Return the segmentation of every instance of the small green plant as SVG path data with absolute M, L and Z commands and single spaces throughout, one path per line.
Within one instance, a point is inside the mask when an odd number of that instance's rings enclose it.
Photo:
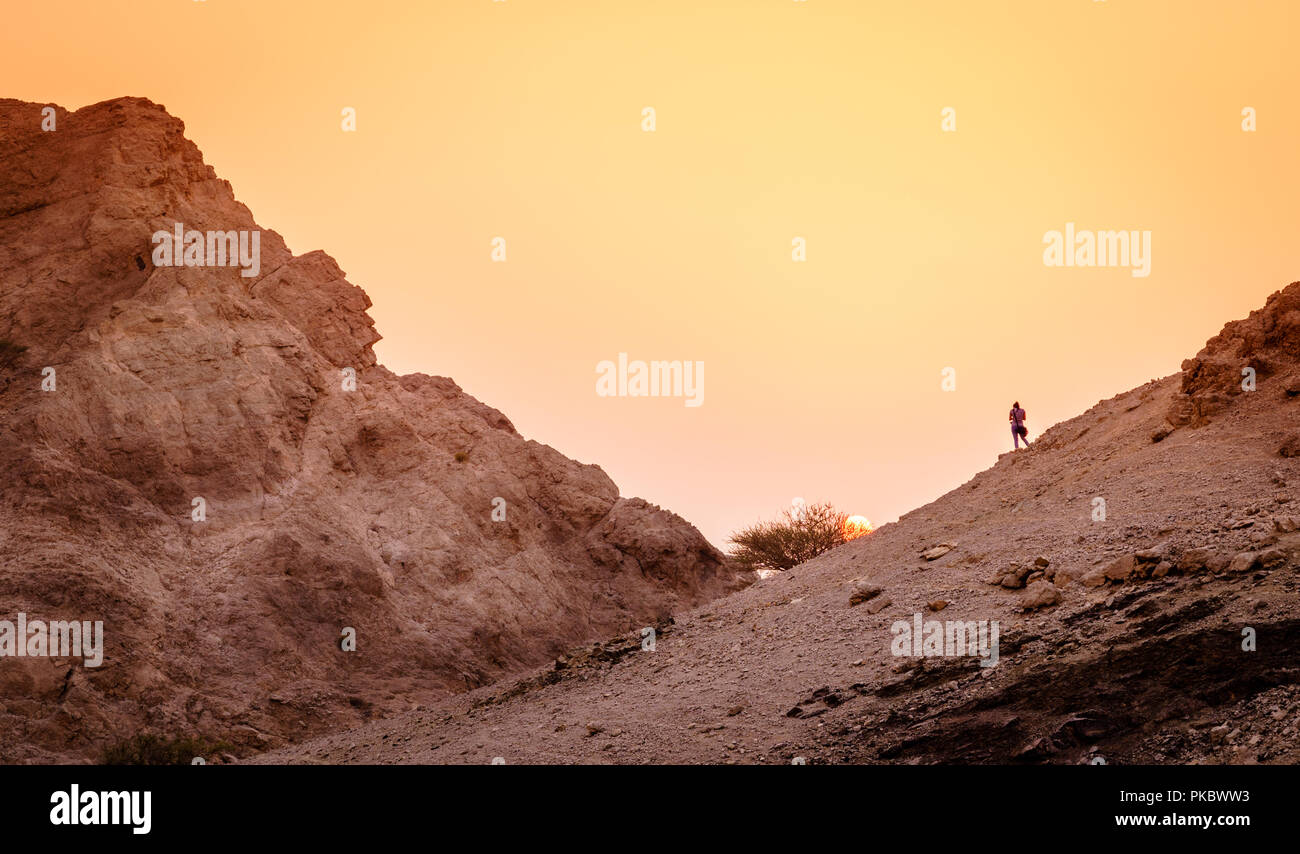
M 827 502 L 788 509 L 776 520 L 758 523 L 734 533 L 728 540 L 733 546 L 730 556 L 746 569 L 788 570 L 846 542 L 845 522 L 848 517 Z
M 190 765 L 196 757 L 208 757 L 216 753 L 231 750 L 231 745 L 221 741 L 214 742 L 202 737 L 180 737 L 168 739 L 148 733 L 143 733 L 104 749 L 100 764 L 113 766 L 136 765 L 158 766 L 163 765 Z

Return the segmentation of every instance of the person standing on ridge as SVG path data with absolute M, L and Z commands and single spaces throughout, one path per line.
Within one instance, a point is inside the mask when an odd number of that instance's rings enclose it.
M 1010 411 L 1009 419 L 1013 436 L 1013 441 L 1014 449 L 1018 450 L 1020 441 L 1023 440 L 1026 448 L 1028 448 L 1030 443 L 1027 438 L 1028 431 L 1024 424 L 1026 417 L 1025 409 L 1021 408 L 1019 402 L 1014 402 Z

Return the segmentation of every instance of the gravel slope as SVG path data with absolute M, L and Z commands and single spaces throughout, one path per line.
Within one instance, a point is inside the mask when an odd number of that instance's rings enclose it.
M 493 686 L 403 715 L 257 757 L 275 763 L 562 763 L 1015 762 L 1297 762 L 1300 660 L 1300 473 L 1300 449 L 1300 287 L 1297 282 L 1245 320 L 1231 324 L 1179 373 L 1119 395 L 1048 431 L 1029 451 L 1011 453 L 961 487 L 873 533 L 783 574 L 683 614 L 658 635 L 654 651 L 641 650 L 635 634 L 581 651 L 510 686 Z M 983 669 L 972 657 L 901 657 L 891 654 L 891 625 L 919 613 L 927 620 L 999 621 L 999 663 Z M 1257 368 L 1257 391 L 1241 391 L 1241 365 Z M 859 605 L 849 604 L 856 584 L 882 588 Z M 920 555 L 941 543 L 953 547 L 931 561 Z M 1105 521 L 1093 520 L 1096 498 L 1105 500 Z M 1254 651 L 1243 650 L 1243 631 L 1255 638 Z

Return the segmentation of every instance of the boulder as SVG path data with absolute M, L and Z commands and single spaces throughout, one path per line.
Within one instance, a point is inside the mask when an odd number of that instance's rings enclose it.
M 1084 574 L 1078 579 L 1081 584 L 1088 587 L 1099 587 L 1104 586 L 1107 582 L 1107 576 L 1104 568 L 1096 568 Z
M 850 607 L 863 603 L 879 595 L 884 590 L 880 586 L 876 585 L 865 579 L 859 579 L 852 584 L 850 594 L 849 603 Z
M 1166 547 L 1161 546 L 1151 548 L 1139 551 L 1134 554 L 1134 559 L 1140 563 L 1157 563 L 1164 559 L 1166 552 Z
M 1260 554 L 1256 552 L 1245 551 L 1237 554 L 1232 558 L 1227 568 L 1228 572 L 1233 573 L 1242 573 L 1250 571 L 1256 568 L 1260 563 Z
M 1056 567 L 1047 571 L 1046 578 L 1059 587 L 1064 587 L 1080 577 L 1084 572 L 1077 568 Z
M 1269 548 L 1259 554 L 1259 565 L 1266 569 L 1274 569 L 1281 566 L 1287 562 L 1287 554 L 1282 550 L 1278 548 Z
M 1181 573 L 1195 573 L 1205 569 L 1212 555 L 1211 551 L 1206 548 L 1191 548 L 1183 551 L 1177 558 L 1176 566 Z
M 1031 567 L 1016 563 L 1012 563 L 1006 567 L 995 571 L 990 577 L 989 583 L 995 584 L 1007 589 L 1019 589 L 1024 587 L 1028 577 L 1031 573 Z
M 1126 554 L 1114 560 L 1103 569 L 1103 574 L 1107 580 L 1119 582 L 1126 580 L 1133 574 L 1136 568 L 1136 560 L 1134 554 Z
M 1033 610 L 1058 604 L 1062 597 L 1061 593 L 1053 584 L 1043 581 L 1037 581 L 1030 584 L 1026 589 L 1021 601 L 1021 606 L 1027 610 Z

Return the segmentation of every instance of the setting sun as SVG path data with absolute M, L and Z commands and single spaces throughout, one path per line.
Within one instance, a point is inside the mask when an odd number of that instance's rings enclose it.
M 865 516 L 857 515 L 853 515 L 846 519 L 843 527 L 845 540 L 852 540 L 871 533 L 874 529 L 873 525 Z

